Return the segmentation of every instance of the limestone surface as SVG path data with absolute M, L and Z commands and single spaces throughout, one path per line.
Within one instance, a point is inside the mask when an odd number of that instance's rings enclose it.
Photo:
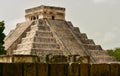
M 69 56 L 70 60 L 72 57 L 72 61 L 79 61 L 86 62 L 86 58 L 90 63 L 103 63 L 114 62 L 115 60 L 115 59 L 107 54 L 107 52 L 103 51 L 101 46 L 100 45 L 96 45 L 92 39 L 89 39 L 85 33 L 81 33 L 78 27 L 74 27 L 72 23 L 70 21 L 66 21 L 65 18 L 65 8 L 54 7 L 48 6 L 39 6 L 39 7 L 28 9 L 26 11 L 26 22 L 21 23 L 17 24 L 16 28 L 12 31 L 9 34 L 6 38 L 5 41 L 5 47 L 7 51 L 8 55 L 14 54 L 15 55 L 34 55 L 42 57 L 47 56 L 53 56 L 60 55 Z

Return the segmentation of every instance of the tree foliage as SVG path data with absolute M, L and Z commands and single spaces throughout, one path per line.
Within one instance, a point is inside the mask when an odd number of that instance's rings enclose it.
M 119 62 L 120 60 L 120 48 L 117 48 L 113 50 L 107 50 L 108 54 L 115 57 Z
M 5 28 L 4 23 L 4 21 L 1 21 L 0 24 L 0 55 L 6 54 L 6 51 L 3 49 L 6 47 L 3 46 L 4 42 L 5 34 L 3 32 Z

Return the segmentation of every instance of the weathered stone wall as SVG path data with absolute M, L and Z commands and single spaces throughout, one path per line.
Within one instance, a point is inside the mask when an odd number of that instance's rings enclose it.
M 65 63 L 67 64 L 54 64 L 38 63 L 0 63 L 0 76 L 120 76 L 120 71 L 119 73 L 120 68 L 120 64 L 92 64 L 94 65 L 86 64 L 79 64 L 75 63 L 71 64 Z
M 0 62 L 3 63 L 8 63 L 12 62 L 12 56 L 0 56 Z
M 89 57 L 86 57 L 74 56 L 75 55 L 71 56 L 57 55 L 52 56 L 54 55 L 41 56 L 27 55 L 10 55 L 12 56 L 8 55 L 4 55 L 6 56 L 0 56 L 0 63 L 68 63 L 72 62 L 73 64 L 73 62 L 80 63 L 89 63 Z
M 0 56 L 0 63 L 34 63 L 38 62 L 38 57 L 37 56 L 25 55 L 13 55 L 9 56 L 11 55 L 7 55 L 5 56 Z

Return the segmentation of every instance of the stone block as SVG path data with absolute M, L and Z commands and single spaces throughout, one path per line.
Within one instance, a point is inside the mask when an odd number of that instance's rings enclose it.
M 2 67 L 3 67 L 2 71 L 2 75 L 0 75 L 1 76 L 22 76 L 22 64 L 16 64 L 14 63 L 10 64 L 4 63 Z
M 50 56 L 46 57 L 48 58 L 48 61 L 46 62 L 55 63 L 62 63 L 67 62 L 67 57 L 63 55 L 53 55 L 55 56 Z
M 0 63 L 11 63 L 12 61 L 12 56 L 7 55 L 3 55 L 1 56 L 0 57 Z
M 34 63 L 38 62 L 38 57 L 37 56 L 27 55 L 14 55 L 13 58 L 13 62 L 18 63 L 24 63 L 22 62 L 27 63 Z

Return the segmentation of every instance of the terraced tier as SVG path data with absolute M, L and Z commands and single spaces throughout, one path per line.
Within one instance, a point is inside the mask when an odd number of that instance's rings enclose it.
M 13 32 L 9 34 L 5 39 L 5 45 L 4 43 L 5 48 L 8 52 L 8 54 L 12 53 L 12 51 L 16 49 L 17 45 L 16 44 L 20 43 L 22 38 L 23 37 L 27 34 L 25 33 L 31 29 L 29 28 L 32 24 L 34 22 L 30 21 L 30 22 L 26 22 L 17 24 L 17 28 L 16 26 L 15 30 L 11 31 Z M 12 47 L 12 48 L 11 49 L 11 47 Z
M 91 55 L 91 57 L 92 55 L 95 61 L 95 63 L 104 63 L 113 62 L 114 61 L 115 63 L 116 59 L 114 57 L 110 56 L 109 56 L 107 52 L 102 50 L 89 50 Z

